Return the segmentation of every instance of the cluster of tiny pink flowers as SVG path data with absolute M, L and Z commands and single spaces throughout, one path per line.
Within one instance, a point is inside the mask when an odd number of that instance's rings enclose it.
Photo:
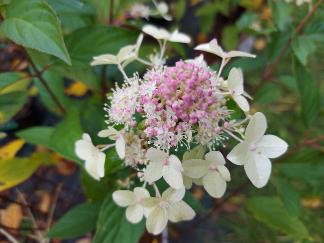
M 211 81 L 213 73 L 204 66 L 182 61 L 178 61 L 174 67 L 165 67 L 161 69 L 148 71 L 144 77 L 144 81 L 139 92 L 140 94 L 138 111 L 144 113 L 145 119 L 145 132 L 149 139 L 153 141 L 155 146 L 167 151 L 170 147 L 176 147 L 181 143 L 189 145 L 192 140 L 192 132 L 197 126 L 201 126 L 197 138 L 201 140 L 196 142 L 202 142 L 206 144 L 212 143 L 214 138 L 212 133 L 206 140 L 205 130 L 209 133 L 219 127 L 220 119 L 228 116 L 228 112 L 224 101 L 224 97 L 219 97 L 215 95 L 214 88 Z M 217 136 L 220 132 L 214 134 Z

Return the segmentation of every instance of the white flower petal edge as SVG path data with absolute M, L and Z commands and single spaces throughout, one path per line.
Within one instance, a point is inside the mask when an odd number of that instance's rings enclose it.
M 100 178 L 104 177 L 105 167 L 105 161 L 106 155 L 93 145 L 90 137 L 88 134 L 84 133 L 81 140 L 76 141 L 75 146 L 75 152 L 77 156 L 81 159 L 85 161 L 85 168 L 87 172 L 88 172 L 90 176 L 97 180 L 100 180 Z
M 201 44 L 195 47 L 195 50 L 198 50 L 208 52 L 218 56 L 222 58 L 223 59 L 229 59 L 235 57 L 246 57 L 255 58 L 256 56 L 252 54 L 244 52 L 239 51 L 235 51 L 225 52 L 223 50 L 218 43 L 216 39 L 214 39 L 207 43 Z
M 142 29 L 143 32 L 153 37 L 158 40 L 166 40 L 171 42 L 186 43 L 190 43 L 191 39 L 189 36 L 176 30 L 175 31 L 171 33 L 165 29 L 163 28 L 159 28 L 155 26 L 151 25 L 144 25 Z
M 264 135 L 267 127 L 267 124 L 265 116 L 262 113 L 258 112 L 252 116 L 245 132 L 245 140 L 234 147 L 232 151 L 228 154 L 227 159 L 235 164 L 239 165 L 243 165 L 246 173 L 252 184 L 258 188 L 264 187 L 267 183 L 270 177 L 271 173 L 271 162 L 268 158 L 276 158 L 286 152 L 288 145 L 285 141 L 273 135 Z
M 151 184 L 156 181 L 163 177 L 166 182 L 172 187 L 176 189 L 179 189 L 184 187 L 182 175 L 183 168 L 180 160 L 174 155 L 170 155 L 170 157 L 167 153 L 155 148 L 151 148 L 147 150 L 146 156 L 150 161 L 149 165 L 146 168 L 144 175 L 145 180 Z
M 103 130 L 98 133 L 98 136 L 101 137 L 107 137 L 112 140 L 114 140 L 116 141 L 115 145 L 116 151 L 121 160 L 125 158 L 126 150 L 126 142 L 122 133 L 122 131 L 118 131 L 112 127 L 108 127 L 108 129 Z
M 133 191 L 125 190 L 121 190 L 115 191 L 112 195 L 112 197 L 114 201 L 118 206 L 123 207 L 127 207 L 126 212 L 126 217 L 128 221 L 135 224 L 140 222 L 142 219 L 145 213 L 145 209 L 142 205 L 142 201 L 145 199 L 150 197 L 149 193 L 145 188 L 137 187 Z
M 186 220 L 190 220 L 194 218 L 195 214 L 194 210 L 187 204 L 182 200 L 185 193 L 185 189 L 176 190 L 172 188 L 168 188 L 167 190 L 162 193 L 162 197 L 157 197 L 144 199 L 142 204 L 147 207 L 153 208 L 149 214 L 147 218 L 146 225 L 148 232 L 156 235 L 161 233 L 167 225 L 168 219 L 172 222 L 177 222 Z
M 227 82 L 228 86 L 228 89 L 233 99 L 241 109 L 245 112 L 249 111 L 250 107 L 248 102 L 244 96 L 243 96 L 245 92 L 244 93 L 243 78 L 243 73 L 241 69 L 237 68 L 232 68 L 230 71 Z

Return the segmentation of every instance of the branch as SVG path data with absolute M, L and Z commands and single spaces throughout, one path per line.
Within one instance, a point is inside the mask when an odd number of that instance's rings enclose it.
M 27 57 L 30 64 L 35 74 L 34 76 L 37 77 L 44 87 L 56 105 L 63 115 L 66 115 L 67 113 L 65 109 L 58 98 L 57 97 L 51 89 L 44 78 L 43 78 L 42 74 L 47 68 L 47 66 L 41 71 L 38 70 L 35 64 L 32 60 L 27 53 Z
M 0 228 L 0 234 L 4 235 L 8 240 L 9 242 L 14 243 L 19 243 L 19 241 L 14 238 L 11 234 L 4 229 Z
M 294 38 L 300 34 L 303 30 L 304 28 L 311 18 L 315 13 L 319 7 L 323 0 L 318 0 L 316 3 L 308 13 L 299 23 L 291 37 L 288 40 L 286 44 L 282 49 L 278 56 L 277 57 L 271 64 L 267 65 L 263 75 L 263 79 L 254 89 L 254 91 L 258 90 L 261 87 L 271 78 L 274 71 L 279 64 L 291 45 Z

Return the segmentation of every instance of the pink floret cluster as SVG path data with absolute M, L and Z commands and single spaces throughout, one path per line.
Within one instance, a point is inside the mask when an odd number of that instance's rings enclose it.
M 200 127 L 203 134 L 203 125 L 211 132 L 210 128 L 217 129 L 219 125 L 220 108 L 222 101 L 222 97 L 215 96 L 215 87 L 212 86 L 213 73 L 206 67 L 189 62 L 179 61 L 172 67 L 165 67 L 159 70 L 151 70 L 146 73 L 145 77 L 140 89 L 139 105 L 137 111 L 143 114 L 145 118 L 145 133 L 156 146 L 167 151 L 171 147 L 175 147 L 182 143 L 189 145 L 193 137 L 193 128 Z M 207 140 L 213 139 L 211 135 Z

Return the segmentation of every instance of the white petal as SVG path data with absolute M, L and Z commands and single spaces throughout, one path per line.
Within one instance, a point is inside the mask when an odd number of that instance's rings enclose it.
M 128 220 L 130 222 L 134 224 L 138 223 L 142 220 L 144 213 L 144 208 L 139 204 L 135 204 L 130 206 L 126 209 L 126 217 Z
M 231 176 L 229 170 L 223 165 L 219 165 L 216 167 L 218 171 L 225 181 L 229 181 L 231 180 Z
M 182 200 L 185 194 L 185 188 L 183 188 L 176 190 L 172 188 L 167 188 L 162 194 L 162 198 L 167 201 L 172 202 L 178 202 Z
M 112 127 L 108 127 L 110 128 L 102 130 L 98 133 L 98 136 L 103 138 L 107 137 L 111 138 L 109 137 L 114 136 L 112 137 L 116 136 L 118 133 L 118 131 Z
M 117 58 L 119 62 L 120 63 L 129 58 L 132 54 L 136 47 L 135 45 L 127 45 L 120 49 L 117 55 Z
M 209 43 L 203 43 L 205 44 L 201 44 L 195 47 L 194 50 L 198 50 L 207 52 L 211 52 L 211 51 Z
M 152 208 L 158 205 L 162 200 L 159 196 L 159 198 L 157 197 L 147 197 L 149 198 L 145 198 L 141 201 L 141 205 L 144 207 L 150 209 L 148 208 Z
M 205 162 L 207 161 L 200 159 L 194 159 L 190 160 L 187 160 L 183 162 L 184 174 L 189 177 L 192 178 L 200 178 L 205 175 L 208 171 L 208 165 L 210 164 Z
M 184 175 L 183 178 L 183 182 L 186 189 L 189 190 L 192 186 L 193 182 L 191 178 L 187 176 Z
M 151 161 L 147 167 L 144 173 L 144 178 L 146 182 L 152 183 L 160 179 L 162 176 L 163 163 L 161 162 L 159 162 Z
M 146 189 L 142 187 L 135 187 L 134 190 L 135 195 L 138 201 L 141 201 L 142 199 L 150 197 L 150 195 L 147 189 Z
M 182 174 L 179 170 L 175 168 L 170 164 L 171 165 L 164 165 L 162 169 L 162 174 L 164 179 L 172 188 L 177 189 L 184 187 L 183 181 Z
M 118 64 L 118 60 L 116 56 L 115 55 L 107 54 L 103 54 L 105 55 L 101 55 L 93 58 L 94 59 L 91 63 L 92 66 L 97 65 L 114 64 Z
M 85 161 L 85 169 L 91 177 L 95 179 L 96 180 L 100 180 L 100 178 L 98 174 L 97 165 L 96 161 L 95 163 L 95 159 L 96 158 L 93 157 L 89 158 L 89 159 Z
M 202 186 L 203 185 L 203 181 L 202 178 L 198 178 L 200 179 L 192 179 L 193 183 L 199 186 Z
M 234 101 L 235 101 L 240 108 L 245 112 L 247 112 L 251 109 L 250 108 L 249 104 L 247 100 L 244 96 L 240 95 L 236 96 L 232 96 Z
M 126 148 L 126 143 L 123 136 L 121 134 L 116 141 L 116 146 L 115 144 L 116 151 L 117 153 L 120 158 L 120 159 L 124 159 L 125 158 Z
M 203 185 L 205 189 L 208 193 L 211 196 L 215 198 L 219 198 L 223 196 L 226 190 L 226 183 L 225 181 L 218 172 L 214 171 L 213 172 L 209 172 L 207 175 L 203 177 Z
M 214 54 L 222 58 L 223 58 L 225 53 L 219 44 L 218 45 L 217 39 L 212 39 L 214 40 L 211 40 L 209 44 L 210 46 L 210 48 Z
M 264 135 L 257 144 L 257 151 L 261 153 L 263 155 L 268 158 L 276 158 L 278 157 L 287 151 L 288 145 L 285 141 L 278 137 L 274 135 Z
M 103 152 L 99 152 L 97 156 L 98 156 L 97 159 L 96 164 L 97 162 L 97 173 L 99 178 L 100 178 L 104 177 L 105 173 L 105 162 L 106 156 Z
M 227 53 L 226 54 L 226 58 L 241 57 L 246 57 L 255 58 L 256 56 L 256 55 L 244 52 L 238 51 L 231 51 Z
M 231 152 L 227 155 L 227 159 L 233 163 L 237 165 L 243 165 L 246 163 L 247 159 L 247 155 L 249 152 L 249 144 L 246 142 L 242 142 L 238 144 L 231 150 Z
M 75 144 L 75 152 L 78 157 L 83 160 L 88 160 L 91 156 L 92 152 L 94 148 L 93 144 L 89 143 L 88 141 L 82 140 L 77 140 Z
M 164 39 L 166 40 L 170 38 L 170 33 L 166 30 L 162 28 L 158 28 L 152 25 L 145 25 L 142 29 L 143 32 L 155 38 L 156 39 Z
M 228 89 L 235 95 L 239 95 L 243 94 L 244 90 L 243 85 L 243 74 L 241 69 L 239 68 L 232 68 L 230 71 L 228 78 Z
M 159 149 L 153 148 L 149 148 L 146 153 L 146 157 L 151 161 L 156 162 L 162 162 L 168 158 L 168 154 Z
M 86 133 L 83 133 L 82 138 L 82 139 L 91 143 L 92 145 L 92 141 L 90 135 Z
M 225 160 L 221 152 L 217 151 L 211 151 L 205 155 L 205 159 L 211 163 L 215 164 L 216 165 L 223 165 L 225 164 Z
M 183 33 L 179 32 L 177 30 L 173 32 L 168 40 L 172 42 L 185 43 L 190 43 L 191 40 L 189 36 Z
M 134 192 L 127 190 L 118 190 L 114 192 L 113 191 L 112 197 L 114 201 L 118 206 L 122 207 L 126 207 L 130 205 L 132 205 L 136 203 L 136 197 L 134 193 Z
M 262 155 L 260 155 L 257 153 L 252 153 L 248 161 L 244 166 L 245 171 L 252 184 L 258 188 L 264 187 L 267 183 L 270 177 L 272 164 L 270 160 Z
M 259 112 L 256 112 L 251 118 L 245 132 L 246 139 L 245 140 L 251 143 L 257 142 L 264 134 L 267 128 L 267 122 L 265 117 L 263 113 Z
M 139 51 L 139 50 L 143 40 L 144 36 L 143 34 L 140 34 L 137 39 L 136 44 L 135 52 L 137 56 Z
M 183 171 L 183 169 L 182 164 L 180 160 L 177 156 L 173 155 L 170 155 L 168 159 L 167 159 L 170 166 L 171 166 L 177 170 L 179 171 Z
M 168 219 L 167 211 L 157 206 L 148 216 L 146 223 L 146 227 L 149 233 L 156 235 L 161 233 L 167 225 Z
M 168 217 L 170 221 L 176 223 L 176 222 L 192 220 L 195 216 L 196 215 L 194 211 L 188 204 L 183 201 L 179 201 L 181 202 L 173 203 L 172 203 L 168 209 Z

